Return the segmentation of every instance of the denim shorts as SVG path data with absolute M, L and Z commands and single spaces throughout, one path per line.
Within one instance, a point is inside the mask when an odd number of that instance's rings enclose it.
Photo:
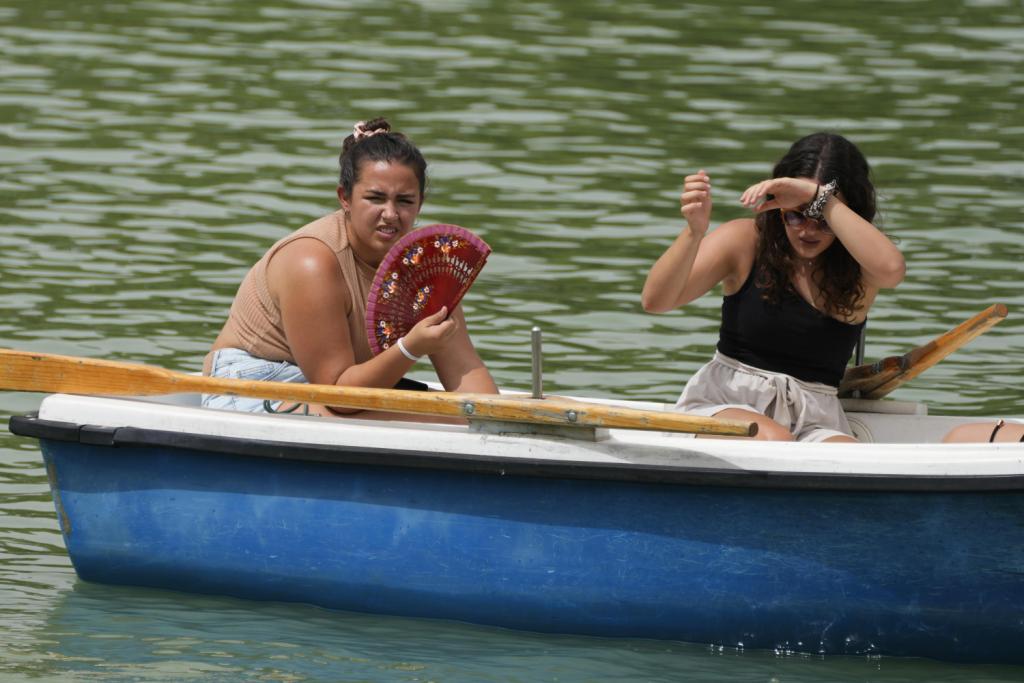
M 240 349 L 234 348 L 225 348 L 214 351 L 210 365 L 210 376 L 214 377 L 258 381 L 268 381 L 306 383 L 307 380 L 297 365 L 286 361 L 272 361 L 255 357 Z M 272 402 L 261 399 L 227 395 L 215 395 L 203 394 L 202 399 L 202 406 L 208 408 L 258 413 L 262 412 L 278 412 L 282 410 L 281 401 Z M 265 404 L 269 404 L 270 411 Z

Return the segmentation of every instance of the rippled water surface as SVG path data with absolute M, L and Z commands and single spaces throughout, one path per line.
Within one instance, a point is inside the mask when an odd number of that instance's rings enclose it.
M 754 2 L 351 1 L 56 2 L 5 1 L 0 17 L 0 346 L 144 362 L 181 370 L 196 370 L 245 271 L 275 239 L 334 208 L 336 152 L 352 121 L 383 114 L 419 143 L 431 163 L 429 196 L 421 221 L 465 224 L 489 241 L 495 252 L 465 303 L 476 343 L 501 385 L 529 387 L 529 327 L 544 328 L 546 388 L 583 395 L 672 400 L 716 342 L 719 298 L 711 294 L 684 312 L 654 317 L 639 310 L 639 293 L 646 271 L 680 228 L 677 196 L 682 175 L 704 166 L 716 179 L 715 223 L 743 214 L 738 192 L 764 176 L 792 140 L 818 129 L 838 130 L 858 143 L 874 166 L 884 229 L 897 238 L 910 263 L 906 282 L 880 298 L 869 323 L 868 358 L 906 352 L 996 301 L 1011 307 L 1008 320 L 894 394 L 949 414 L 1024 414 L 1024 296 L 1022 292 L 1024 23 L 1020 1 L 885 1 L 874 3 Z M 811 658 L 777 653 L 717 652 L 693 645 L 555 637 L 89 585 L 76 581 L 62 545 L 36 444 L 0 434 L 0 664 L 2 674 L 67 680 L 683 680 L 1021 680 L 1022 670 L 889 659 Z M 35 409 L 38 395 L 0 394 L 3 415 Z

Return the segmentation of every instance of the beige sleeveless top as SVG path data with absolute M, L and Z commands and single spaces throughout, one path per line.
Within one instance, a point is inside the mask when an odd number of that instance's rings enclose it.
M 347 316 L 351 343 L 356 364 L 365 362 L 373 357 L 367 338 L 365 323 L 367 298 L 375 271 L 368 265 L 357 261 L 349 245 L 341 210 L 312 222 L 280 240 L 252 267 L 243 280 L 230 309 L 228 319 L 219 338 L 233 340 L 250 355 L 269 360 L 295 362 L 284 333 L 280 310 L 270 295 L 266 280 L 268 262 L 282 247 L 300 238 L 314 238 L 327 245 L 335 254 L 351 297 L 351 307 Z

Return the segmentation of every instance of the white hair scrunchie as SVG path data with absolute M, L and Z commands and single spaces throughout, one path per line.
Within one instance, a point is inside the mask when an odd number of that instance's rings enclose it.
M 378 134 L 382 134 L 388 132 L 386 128 L 378 128 L 370 130 L 367 130 L 365 126 L 366 121 L 360 121 L 353 125 L 353 132 L 354 140 L 358 142 L 364 139 L 372 137 Z

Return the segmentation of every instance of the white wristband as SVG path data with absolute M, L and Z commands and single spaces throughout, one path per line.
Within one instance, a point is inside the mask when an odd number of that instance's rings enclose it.
M 397 346 L 403 355 L 410 360 L 414 362 L 419 361 L 421 357 L 413 355 L 405 346 L 403 342 L 404 337 L 397 340 Z

